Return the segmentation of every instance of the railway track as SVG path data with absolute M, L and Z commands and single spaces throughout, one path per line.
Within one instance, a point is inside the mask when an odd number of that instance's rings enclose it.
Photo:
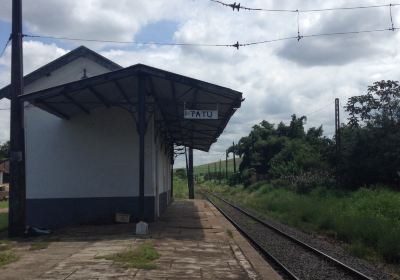
M 323 252 L 288 234 L 267 222 L 253 215 L 246 210 L 236 205 L 217 195 L 209 193 L 202 193 L 242 234 L 244 234 L 250 241 L 263 255 L 277 266 L 287 278 L 292 279 L 364 279 L 372 280 L 372 278 L 349 266 L 337 259 Z M 211 197 L 216 198 L 220 203 L 215 203 Z

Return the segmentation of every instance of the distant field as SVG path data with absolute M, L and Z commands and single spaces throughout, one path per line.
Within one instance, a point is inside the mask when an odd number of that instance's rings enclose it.
M 0 204 L 0 209 L 3 208 L 8 208 L 8 201 L 1 201 Z
M 217 162 L 212 163 L 196 166 L 194 168 L 194 174 L 198 175 L 199 174 L 206 174 L 208 171 L 208 165 L 210 169 L 210 172 L 219 172 L 219 161 Z M 229 173 L 233 173 L 234 171 L 234 166 L 233 159 L 229 159 L 228 162 L 228 171 Z M 241 162 L 241 158 L 236 157 L 236 169 L 238 170 Z M 225 164 L 225 160 L 222 160 L 221 163 L 221 169 L 223 173 L 225 172 L 225 168 L 226 168 Z

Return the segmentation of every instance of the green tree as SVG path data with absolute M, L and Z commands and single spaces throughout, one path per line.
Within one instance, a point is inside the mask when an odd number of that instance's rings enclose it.
M 8 158 L 9 158 L 10 152 L 10 141 L 8 141 L 0 145 L 0 160 L 2 160 Z

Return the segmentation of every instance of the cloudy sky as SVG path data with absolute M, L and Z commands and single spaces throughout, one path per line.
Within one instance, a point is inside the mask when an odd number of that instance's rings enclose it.
M 80 45 L 85 45 L 123 66 L 142 63 L 234 89 L 243 92 L 246 100 L 231 120 L 218 142 L 213 145 L 210 153 L 195 153 L 195 164 L 215 161 L 224 157 L 224 151 L 231 143 L 248 134 L 252 126 L 264 119 L 274 123 L 281 121 L 288 122 L 291 114 L 307 115 L 307 127 L 323 125 L 326 135 L 331 137 L 334 130 L 334 98 L 339 97 L 343 106 L 348 97 L 366 92 L 367 86 L 378 80 L 387 79 L 399 80 L 400 41 L 399 32 L 386 32 L 324 37 L 317 37 L 283 41 L 240 48 L 212 47 L 148 46 L 128 44 L 75 42 L 46 39 L 24 38 L 24 74 L 28 73 L 75 48 Z M 24 34 L 121 41 L 226 44 L 253 42 L 293 36 L 297 35 L 297 13 L 276 13 L 241 11 L 237 12 L 207 0 L 113 0 L 23 0 Z M 307 13 L 299 14 L 300 34 L 310 34 L 391 28 L 389 7 L 383 8 Z M 388 4 L 388 1 L 350 0 L 245 0 L 240 3 L 245 6 L 273 9 L 310 9 L 367 5 Z M 0 0 L 0 47 L 4 46 L 9 36 L 11 28 L 11 0 Z M 0 60 L 0 88 L 10 83 L 10 46 Z M 9 110 L 0 110 L 0 143 L 9 139 Z M 400 7 L 392 7 L 394 26 L 400 26 Z M 9 108 L 9 101 L 1 100 L 0 108 Z

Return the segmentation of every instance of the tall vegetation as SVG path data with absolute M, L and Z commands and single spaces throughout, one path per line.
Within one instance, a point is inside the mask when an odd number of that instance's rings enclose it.
M 292 115 L 289 125 L 282 122 L 277 125 L 272 124 L 265 120 L 254 126 L 248 136 L 241 138 L 238 144 L 229 148 L 229 152 L 234 152 L 243 158 L 240 167 L 240 175 L 243 182 L 246 186 L 259 180 L 276 179 L 288 181 L 294 185 L 301 191 L 309 191 L 315 185 L 335 186 L 339 183 L 342 187 L 355 188 L 382 183 L 394 187 L 399 187 L 400 169 L 400 86 L 398 81 L 379 81 L 370 86 L 366 94 L 349 98 L 345 108 L 349 115 L 348 122 L 341 128 L 341 148 L 339 156 L 335 153 L 336 143 L 336 138 L 330 139 L 324 136 L 322 126 L 309 128 L 306 132 L 304 127 L 307 117 Z M 339 182 L 334 179 L 339 178 Z

